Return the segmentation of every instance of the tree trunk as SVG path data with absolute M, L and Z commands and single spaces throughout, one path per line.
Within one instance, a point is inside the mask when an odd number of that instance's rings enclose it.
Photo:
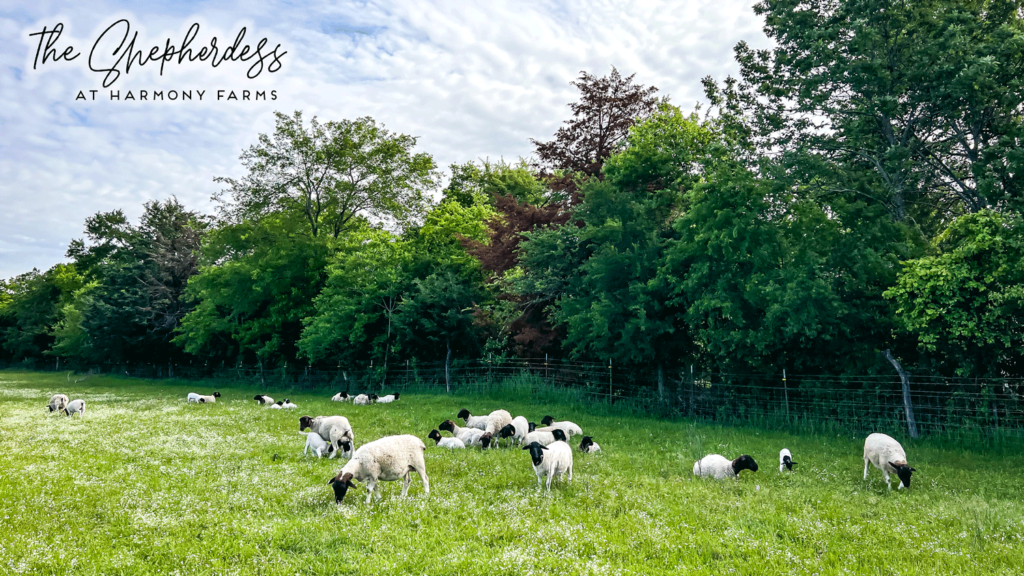
M 911 438 L 918 438 L 918 432 L 912 406 L 909 383 L 909 374 L 905 372 L 900 364 L 887 348 L 882 354 L 894 367 L 898 373 L 901 379 L 904 405 L 909 434 Z
M 450 365 L 451 355 L 450 340 L 446 340 L 447 350 L 445 365 L 445 370 L 446 392 L 450 394 Z

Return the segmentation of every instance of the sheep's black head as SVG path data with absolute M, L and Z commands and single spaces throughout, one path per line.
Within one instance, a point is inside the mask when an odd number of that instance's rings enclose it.
M 70 413 L 68 409 L 66 408 L 62 411 L 64 415 L 69 416 L 70 416 Z
M 454 434 L 454 422 L 450 420 L 446 420 L 438 426 L 439 430 L 446 431 Z
M 260 395 L 256 395 L 255 397 L 254 395 L 254 400 L 258 401 L 258 402 L 262 403 L 264 396 Z
M 793 462 L 790 456 L 787 455 L 783 457 L 783 464 L 786 466 L 787 470 L 792 471 L 793 465 L 794 467 L 797 463 Z
M 313 417 L 307 416 L 303 416 L 299 418 L 300 427 L 300 431 L 304 431 L 307 428 L 311 428 L 313 419 Z
M 481 436 L 481 444 L 483 449 L 488 449 L 495 441 L 492 433 L 488 432 Z
M 335 499 L 337 503 L 341 503 L 349 488 L 357 488 L 357 486 L 351 480 L 353 475 L 349 473 L 340 474 L 332 479 L 327 483 L 333 487 L 335 495 Z
M 349 453 L 352 449 L 352 443 L 349 441 L 342 441 L 338 443 L 340 449 L 342 453 Z
M 562 441 L 564 442 L 568 440 L 564 431 L 560 429 L 556 429 L 551 431 L 555 441 Z
M 536 427 L 536 423 L 532 422 L 528 422 L 528 432 L 531 432 L 535 431 Z
M 274 404 L 275 405 L 279 406 L 283 406 L 284 402 L 283 400 L 281 401 L 279 401 Z
M 917 469 L 912 468 L 905 462 L 889 462 L 890 466 L 894 469 L 901 482 L 901 487 L 909 488 L 911 479 L 911 474 Z
M 750 470 L 755 473 L 758 469 L 758 465 L 750 455 L 742 455 L 732 462 L 732 468 L 737 475 L 743 470 Z
M 468 409 L 463 409 L 457 414 L 457 418 L 463 419 L 465 423 L 468 419 L 471 415 Z
M 375 394 L 370 394 L 370 396 L 369 396 L 371 401 L 375 401 L 379 399 L 379 397 Z
M 438 430 L 434 429 L 428 435 L 428 439 L 433 439 L 437 445 L 438 444 L 442 438 L 440 433 Z
M 512 437 L 515 433 L 515 428 L 513 424 L 508 424 L 501 428 L 499 432 L 499 438 L 507 438 Z
M 216 399 L 217 398 L 221 397 L 221 394 L 218 392 L 214 392 L 213 395 Z
M 553 417 L 549 415 L 545 415 L 541 420 L 541 424 L 544 426 L 548 426 L 554 421 Z
M 397 392 L 393 394 L 395 400 L 398 400 L 400 396 L 400 394 L 401 393 Z
M 56 407 L 52 405 L 48 405 L 47 407 L 49 412 L 51 413 L 55 411 L 56 409 Z
M 534 465 L 539 466 L 543 460 L 543 451 L 548 450 L 548 448 L 537 442 L 534 442 L 523 447 L 523 450 L 529 450 Z
M 586 452 L 590 446 L 594 444 L 592 437 L 588 436 L 584 436 L 581 442 L 579 447 L 582 452 Z

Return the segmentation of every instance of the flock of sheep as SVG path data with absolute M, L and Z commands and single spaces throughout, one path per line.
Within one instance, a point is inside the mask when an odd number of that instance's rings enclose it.
M 416 472 L 422 481 L 425 494 L 429 496 L 429 484 L 424 459 L 425 443 L 419 438 L 409 434 L 386 436 L 355 449 L 354 432 L 347 418 L 336 416 L 302 416 L 299 420 L 300 432 L 306 439 L 303 455 L 311 451 L 319 458 L 328 454 L 330 459 L 340 454 L 350 460 L 328 483 L 334 490 L 336 502 L 341 502 L 349 489 L 357 487 L 355 482 L 366 483 L 368 503 L 376 493 L 379 500 L 378 482 L 404 480 L 402 496 L 406 496 L 411 482 L 411 473 Z M 467 447 L 496 448 L 505 439 L 508 446 L 518 446 L 529 451 L 539 490 L 545 486 L 550 492 L 552 480 L 562 476 L 568 481 L 572 480 L 573 452 L 568 443 L 570 437 L 583 434 L 581 427 L 571 421 L 556 421 L 550 416 L 544 416 L 540 428 L 523 416 L 512 417 L 507 410 L 496 410 L 485 416 L 474 416 L 465 408 L 455 416 L 465 422 L 461 427 L 452 420 L 446 420 L 426 436 L 439 447 L 462 450 Z M 898 441 L 884 434 L 873 433 L 866 438 L 864 446 L 864 480 L 871 464 L 881 471 L 886 485 L 891 489 L 890 474 L 894 474 L 900 479 L 899 488 L 909 487 L 913 469 L 907 462 L 906 453 Z M 758 465 L 751 456 L 744 454 L 733 460 L 711 453 L 693 465 L 694 476 L 718 479 L 737 478 L 743 470 L 758 471 Z M 79 399 L 69 402 L 67 395 L 55 394 L 47 405 L 48 410 L 70 416 L 75 414 L 84 415 L 86 401 Z M 365 405 L 398 401 L 400 394 L 396 393 L 381 397 L 364 394 L 353 396 L 340 392 L 332 397 L 333 401 Z M 277 402 L 265 395 L 255 395 L 256 402 L 272 409 L 297 409 L 288 399 Z M 794 464 L 790 450 L 783 448 L 779 455 L 779 471 L 792 471 Z M 579 446 L 581 453 L 594 453 L 602 450 L 590 436 L 583 436 Z M 189 403 L 215 403 L 220 392 L 205 396 L 190 392 L 186 398 Z M 450 432 L 450 437 L 441 436 L 441 431 Z

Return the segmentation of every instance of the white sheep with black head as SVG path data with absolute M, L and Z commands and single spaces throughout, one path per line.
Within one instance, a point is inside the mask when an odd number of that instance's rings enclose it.
M 358 487 L 354 482 L 365 482 L 367 490 L 366 504 L 369 504 L 374 494 L 380 499 L 382 498 L 377 488 L 378 482 L 405 479 L 401 496 L 406 497 L 411 481 L 411 473 L 416 472 L 421 479 L 426 497 L 430 493 L 424 458 L 425 445 L 421 439 L 411 435 L 398 435 L 385 437 L 366 444 L 359 448 L 338 474 L 328 482 L 333 488 L 336 502 L 341 503 L 349 489 Z
M 888 435 L 877 433 L 872 433 L 865 440 L 863 456 L 864 460 L 864 480 L 867 479 L 869 464 L 881 470 L 887 486 L 891 491 L 890 474 L 896 474 L 900 481 L 898 489 L 909 488 L 912 474 L 916 469 L 908 465 L 906 453 L 900 443 Z
M 712 454 L 706 456 L 694 464 L 693 470 L 693 474 L 700 477 L 708 477 L 720 480 L 731 478 L 738 479 L 740 471 L 749 470 L 755 473 L 758 469 L 758 465 L 750 455 L 742 455 L 734 460 L 730 460 L 718 454 Z
M 565 441 L 557 441 L 545 446 L 536 441 L 524 445 L 522 449 L 530 452 L 533 466 L 538 482 L 538 490 L 543 489 L 544 483 L 542 479 L 546 477 L 546 483 L 547 491 L 550 491 L 553 479 L 563 474 L 570 483 L 572 479 L 573 459 L 571 448 Z

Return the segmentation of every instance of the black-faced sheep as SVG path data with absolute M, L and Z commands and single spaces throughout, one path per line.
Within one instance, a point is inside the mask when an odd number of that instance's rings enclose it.
M 730 478 L 738 478 L 739 473 L 743 470 L 750 470 L 754 472 L 758 471 L 758 466 L 752 457 L 748 455 L 743 455 L 731 461 L 720 455 L 716 454 L 706 456 L 694 464 L 693 470 L 693 474 L 700 477 L 710 477 L 719 480 Z
M 891 491 L 890 474 L 895 473 L 901 481 L 897 489 L 909 488 L 912 472 L 917 470 L 908 465 L 906 454 L 899 442 L 887 435 L 879 433 L 873 433 L 866 438 L 864 446 L 864 479 L 867 479 L 869 463 L 882 471 L 883 477 L 887 486 Z
M 333 488 L 336 502 L 341 503 L 349 488 L 357 487 L 354 481 L 365 482 L 368 493 L 366 503 L 369 504 L 374 494 L 381 499 L 377 486 L 378 481 L 394 481 L 400 478 L 405 479 L 401 497 L 406 497 L 411 481 L 411 473 L 415 472 L 419 475 L 423 485 L 425 495 L 429 496 L 429 481 L 426 473 L 424 457 L 425 445 L 419 438 L 411 435 L 398 435 L 385 437 L 364 445 L 357 450 L 351 459 L 329 483 Z
M 545 446 L 537 442 L 532 442 L 523 446 L 523 450 L 529 450 L 538 482 L 538 490 L 542 489 L 543 485 L 542 478 L 547 477 L 546 487 L 549 492 L 554 478 L 565 473 L 567 480 L 571 482 L 572 476 L 573 461 L 571 448 L 563 441 L 557 441 Z

